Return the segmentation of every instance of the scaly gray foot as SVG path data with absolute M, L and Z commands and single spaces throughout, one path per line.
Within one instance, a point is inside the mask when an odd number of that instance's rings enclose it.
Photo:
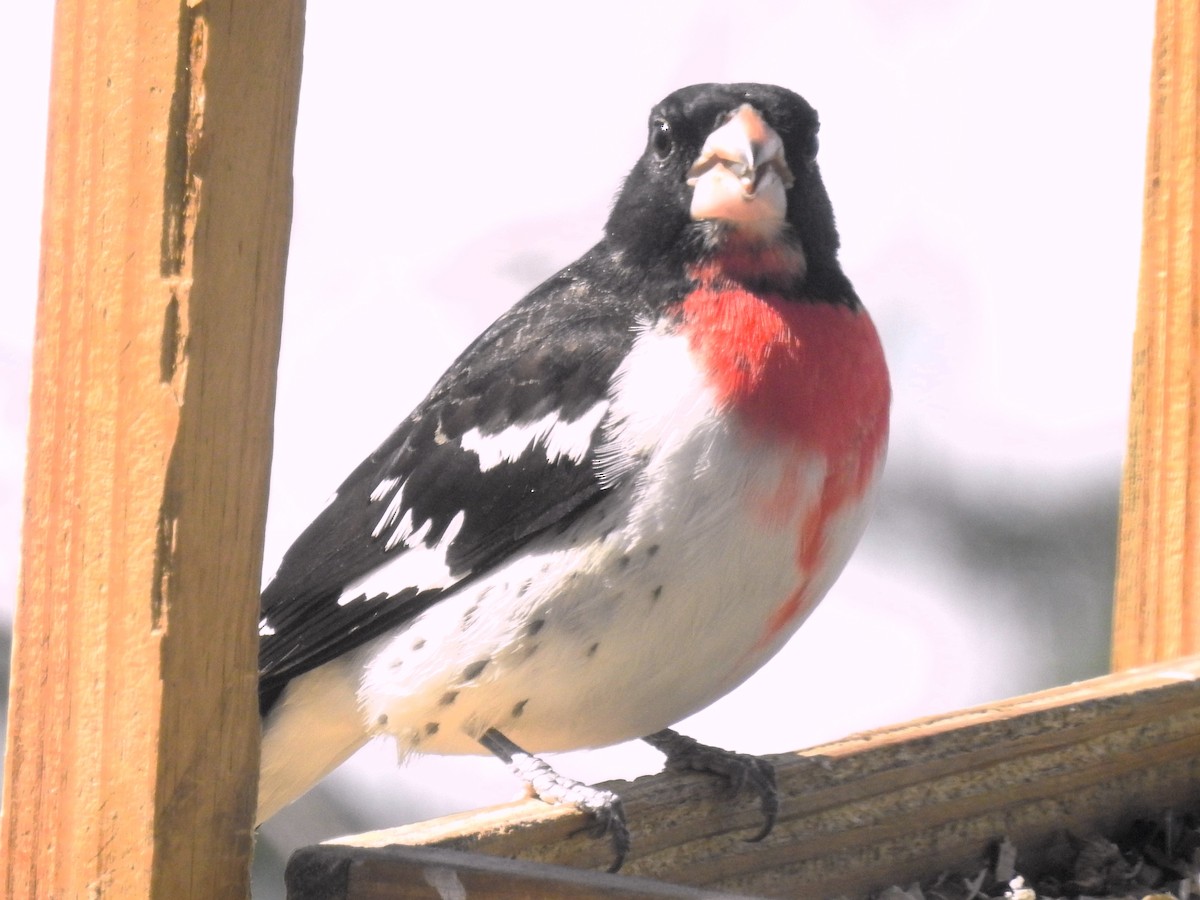
M 591 817 L 595 822 L 595 827 L 589 831 L 597 838 L 610 837 L 616 858 L 607 871 L 615 872 L 620 869 L 631 846 L 631 839 L 620 797 L 611 791 L 593 787 L 560 775 L 548 763 L 524 750 L 495 729 L 489 729 L 479 739 L 481 744 L 510 767 L 514 773 L 528 785 L 537 797 L 548 803 L 570 805 Z
M 765 821 L 760 831 L 746 840 L 750 842 L 762 841 L 771 831 L 778 817 L 780 803 L 774 768 L 769 762 L 755 756 L 733 752 L 703 744 L 670 729 L 666 729 L 647 736 L 643 740 L 666 755 L 665 769 L 672 771 L 690 771 L 710 773 L 721 777 L 728 783 L 731 797 L 745 791 L 757 794 Z

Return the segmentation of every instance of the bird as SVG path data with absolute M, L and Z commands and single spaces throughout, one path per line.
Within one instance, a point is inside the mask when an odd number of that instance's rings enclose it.
M 260 710 L 263 726 L 257 821 L 267 820 L 375 736 L 394 738 L 398 755 L 494 753 L 547 802 L 575 805 L 613 842 L 616 870 L 631 846 L 619 795 L 560 776 L 540 755 L 642 738 L 664 753 L 668 770 L 707 770 L 759 795 L 765 822 L 755 841 L 769 833 L 780 805 L 772 768 L 763 760 L 698 743 L 670 727 L 737 687 L 781 648 L 833 585 L 865 527 L 887 451 L 891 387 L 879 333 L 842 268 L 833 210 L 817 165 L 819 116 L 803 97 L 775 84 L 705 83 L 677 89 L 650 110 L 645 148 L 615 196 L 599 242 L 508 309 L 461 353 L 421 402 L 349 476 L 285 554 L 260 599 Z

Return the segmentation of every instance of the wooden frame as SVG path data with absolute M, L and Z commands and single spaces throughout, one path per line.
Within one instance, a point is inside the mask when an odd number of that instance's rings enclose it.
M 885 728 L 805 752 L 775 757 L 787 802 L 781 822 L 762 847 L 739 841 L 755 824 L 753 808 L 730 816 L 702 779 L 662 774 L 617 787 L 629 813 L 635 848 L 623 872 L 711 889 L 785 896 L 864 896 L 872 890 L 934 876 L 947 867 L 974 865 L 1004 835 L 1034 848 L 1058 829 L 1112 829 L 1157 807 L 1199 800 L 1200 656 L 908 724 Z M 1200 228 L 1198 93 L 1200 78 L 1200 9 L 1190 0 L 1160 0 L 1157 15 L 1146 180 L 1143 259 L 1135 353 L 1129 452 L 1123 487 L 1119 567 L 1114 623 L 1114 663 L 1119 669 L 1199 652 L 1200 506 L 1192 495 L 1191 475 L 1200 471 L 1195 409 L 1200 405 L 1200 319 L 1196 233 Z M 294 855 L 291 884 L 295 897 L 305 897 L 302 870 L 314 857 L 344 865 L 347 875 L 341 897 L 372 897 L 371 884 L 412 881 L 422 862 L 409 845 L 450 847 L 559 864 L 603 867 L 605 848 L 578 836 L 579 816 L 532 801 L 342 840 L 340 856 L 327 844 Z M 804 761 L 822 758 L 825 769 Z
M 56 11 L 41 278 L 36 337 L 21 581 L 15 628 L 1 843 L 6 897 L 238 897 L 248 893 L 257 764 L 256 624 L 285 260 L 290 223 L 292 150 L 298 94 L 304 6 L 294 1 L 60 0 Z
M 1145 189 L 1142 261 L 1134 355 L 1129 439 L 1122 495 L 1112 663 L 1118 669 L 1200 652 L 1200 542 L 1200 509 L 1192 476 L 1200 477 L 1197 406 L 1200 401 L 1200 287 L 1196 233 L 1200 228 L 1198 107 L 1200 103 L 1200 8 L 1186 0 L 1159 0 L 1156 24 Z

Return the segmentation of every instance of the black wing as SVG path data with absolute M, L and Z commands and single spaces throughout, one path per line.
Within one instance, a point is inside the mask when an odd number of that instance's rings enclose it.
M 595 444 L 602 425 L 593 428 L 586 454 L 550 456 L 540 442 L 501 460 L 481 460 L 477 451 L 464 446 L 464 435 L 489 436 L 551 416 L 565 422 L 579 421 L 608 396 L 611 378 L 631 346 L 638 303 L 607 288 L 594 275 L 598 249 L 547 281 L 497 320 L 455 362 L 411 415 L 343 482 L 334 499 L 292 545 L 262 597 L 260 657 L 260 708 L 265 715 L 289 680 L 410 619 L 551 526 L 563 524 L 598 499 L 607 486 L 598 481 L 594 465 Z M 436 548 L 449 531 L 453 537 L 441 548 L 452 583 L 429 588 L 416 584 L 397 584 L 369 597 L 343 596 L 349 586 L 397 556 L 421 547 Z

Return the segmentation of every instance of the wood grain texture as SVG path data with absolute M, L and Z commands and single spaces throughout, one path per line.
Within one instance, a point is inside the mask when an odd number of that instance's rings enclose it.
M 1046 845 L 1061 829 L 1111 831 L 1133 817 L 1196 801 L 1200 795 L 1200 658 L 1190 658 L 858 735 L 803 752 L 774 756 L 783 794 L 782 816 L 772 835 L 759 845 L 745 842 L 761 822 L 753 801 L 730 802 L 718 785 L 704 776 L 658 775 L 612 786 L 625 800 L 634 846 L 623 873 L 713 890 L 760 896 L 865 897 L 871 890 L 933 876 L 950 867 L 971 871 L 1005 834 L 1024 851 Z M 578 833 L 584 822 L 578 814 L 532 800 L 345 839 L 318 848 L 326 854 L 338 843 L 350 848 L 402 845 L 434 846 L 595 869 L 609 864 L 608 846 Z M 1039 860 L 1023 855 L 1022 870 L 1036 872 Z
M 1130 427 L 1122 493 L 1112 662 L 1117 670 L 1200 652 L 1200 505 L 1195 498 L 1200 482 L 1200 299 L 1200 259 L 1195 235 L 1200 226 L 1200 182 L 1196 179 L 1200 151 L 1200 7 L 1192 0 L 1159 0 L 1152 75 L 1139 301 L 1135 338 Z
M 291 170 L 304 10 L 299 0 L 164 2 L 60 0 L 56 11 L 47 171 L 23 538 L 0 844 L 6 897 L 239 897 L 247 895 L 257 766 L 256 621 L 284 272 L 291 206 Z

